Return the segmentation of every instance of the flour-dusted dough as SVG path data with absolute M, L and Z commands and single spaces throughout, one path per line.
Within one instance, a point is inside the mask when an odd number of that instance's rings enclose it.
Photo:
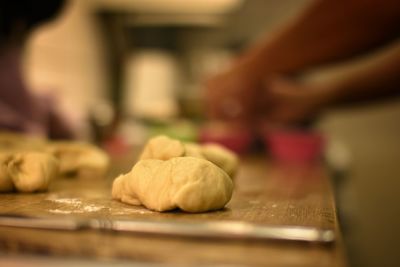
M 228 203 L 231 198 L 233 189 L 233 183 L 229 176 L 220 168 L 205 159 L 190 157 L 176 157 L 165 161 L 152 159 L 146 160 L 140 160 L 132 169 L 129 173 L 120 176 L 113 182 L 112 194 L 113 198 L 130 204 L 137 205 L 141 204 L 152 210 L 161 211 L 166 211 L 178 208 L 184 211 L 191 212 L 203 212 L 213 210 L 221 209 Z
M 144 149 L 139 159 L 152 159 L 167 160 L 176 157 L 189 156 L 191 157 L 202 158 L 210 161 L 222 169 L 231 177 L 235 176 L 238 166 L 238 157 L 234 153 L 218 144 L 212 144 L 200 145 L 193 143 L 183 143 L 178 140 L 173 139 L 166 136 L 158 136 L 149 140 Z
M 12 180 L 9 174 L 7 169 L 7 165 L 11 158 L 11 155 L 8 153 L 1 152 L 0 155 L 0 192 L 8 192 L 13 191 L 14 187 Z
M 60 173 L 64 175 L 91 176 L 98 176 L 103 177 L 108 170 L 110 162 L 109 156 L 105 152 L 93 145 L 85 143 L 77 142 L 67 142 L 60 141 L 58 142 L 52 142 L 46 147 L 46 151 L 50 153 L 56 157 L 60 162 Z
M 14 154 L 10 160 L 7 165 L 7 170 L 11 178 L 16 189 L 21 192 L 29 192 L 42 191 L 47 190 L 50 181 L 56 177 L 58 173 L 58 161 L 51 155 L 46 153 L 38 152 L 22 152 Z
M 145 159 L 152 159 L 167 160 L 174 157 L 180 157 L 185 155 L 185 149 L 183 143 L 178 140 L 172 139 L 166 136 L 161 135 L 150 139 L 145 146 L 139 158 L 142 160 Z
M 230 177 L 234 177 L 236 173 L 238 168 L 239 162 L 238 158 L 236 154 L 220 145 L 216 144 L 206 144 L 202 146 L 202 153 L 204 157 L 208 160 L 212 162 L 224 170 Z

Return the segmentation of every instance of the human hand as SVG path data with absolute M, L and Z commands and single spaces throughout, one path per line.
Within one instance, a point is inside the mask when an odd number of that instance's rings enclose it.
M 269 121 L 269 122 L 283 124 L 299 123 L 311 120 L 318 116 L 322 112 L 333 102 L 334 98 L 333 91 L 326 86 L 319 84 L 304 83 L 276 76 L 270 79 L 265 83 L 264 94 L 264 102 L 268 101 L 269 105 L 264 105 L 263 112 L 263 117 Z
M 210 117 L 214 119 L 220 119 L 228 121 L 244 122 L 248 123 L 256 117 L 254 116 L 257 112 L 258 103 L 259 99 L 258 95 L 261 91 L 261 80 L 256 75 L 256 73 L 252 72 L 250 67 L 242 63 L 238 63 L 228 70 L 209 79 L 206 84 L 205 97 L 207 108 L 207 112 Z

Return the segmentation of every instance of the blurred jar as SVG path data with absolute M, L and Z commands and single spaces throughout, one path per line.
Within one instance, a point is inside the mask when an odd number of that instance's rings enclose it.
M 167 120 L 176 117 L 179 111 L 177 101 L 177 89 L 179 78 L 178 64 L 173 54 L 163 50 L 147 49 L 143 49 L 132 54 L 127 59 L 125 67 L 124 88 L 124 110 L 125 114 L 137 118 L 155 120 Z

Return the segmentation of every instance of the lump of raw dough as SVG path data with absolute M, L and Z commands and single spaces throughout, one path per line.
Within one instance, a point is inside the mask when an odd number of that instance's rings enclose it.
M 212 162 L 222 169 L 231 177 L 232 177 L 236 174 L 238 166 L 238 158 L 236 154 L 218 144 L 206 144 L 202 146 L 202 155 L 208 160 Z
M 11 158 L 11 155 L 7 153 L 0 153 L 0 192 L 8 192 L 13 191 L 14 187 L 12 180 L 9 174 L 7 169 L 7 165 Z
M 158 136 L 149 140 L 144 149 L 139 159 L 152 159 L 167 160 L 176 157 L 187 156 L 206 159 L 223 169 L 230 177 L 234 176 L 237 170 L 238 164 L 238 158 L 233 152 L 217 144 L 212 144 L 200 145 L 193 143 L 183 143 L 178 140 L 173 139 L 166 136 Z
M 55 156 L 60 162 L 60 173 L 63 175 L 92 176 L 104 176 L 108 170 L 110 162 L 109 156 L 105 152 L 98 148 L 90 144 L 78 142 L 54 142 L 49 144 L 46 150 L 48 152 Z
M 184 156 L 194 157 L 199 158 L 205 158 L 202 152 L 202 146 L 199 145 L 194 143 L 183 143 L 185 151 Z
M 171 158 L 176 157 L 184 156 L 185 150 L 183 143 L 178 140 L 172 139 L 166 136 L 161 135 L 153 138 L 148 141 L 143 150 L 139 158 L 140 160 L 147 159 L 152 159 L 167 160 Z
M 28 192 L 43 191 L 47 189 L 50 181 L 56 177 L 58 173 L 58 161 L 51 155 L 46 153 L 38 152 L 21 152 L 13 155 L 7 165 L 7 171 L 11 178 L 16 189 L 21 192 Z
M 220 168 L 208 161 L 200 158 L 188 157 L 176 157 L 165 161 L 159 160 L 140 160 L 132 169 L 129 173 L 120 176 L 113 182 L 112 194 L 113 198 L 130 204 L 137 205 L 141 204 L 152 210 L 161 211 L 166 211 L 178 208 L 188 212 L 203 212 L 213 210 L 221 209 L 228 203 L 231 198 L 233 189 L 233 183 L 229 176 Z

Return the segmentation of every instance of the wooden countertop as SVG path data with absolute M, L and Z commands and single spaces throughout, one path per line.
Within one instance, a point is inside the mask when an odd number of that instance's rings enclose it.
M 122 171 L 127 171 L 131 162 L 127 158 L 116 160 L 109 179 L 85 178 L 75 179 L 61 178 L 54 183 L 48 192 L 36 194 L 0 194 L 0 213 L 42 216 L 100 218 L 133 220 L 137 219 L 185 221 L 238 221 L 269 225 L 307 226 L 334 230 L 338 237 L 334 244 L 328 245 L 313 243 L 286 241 L 279 242 L 270 240 L 259 242 L 242 240 L 215 240 L 142 235 L 96 231 L 92 230 L 76 231 L 37 230 L 8 227 L 0 227 L 0 247 L 2 251 L 23 255 L 29 253 L 59 256 L 74 256 L 95 259 L 115 259 L 142 262 L 193 265 L 207 265 L 286 266 L 346 266 L 336 216 L 332 190 L 324 168 L 319 165 L 304 167 L 290 167 L 269 163 L 264 157 L 249 157 L 242 159 L 239 173 L 235 180 L 235 191 L 232 199 L 225 209 L 214 212 L 195 214 L 176 212 L 159 213 L 150 211 L 142 207 L 131 206 L 112 200 L 110 194 L 112 178 Z

